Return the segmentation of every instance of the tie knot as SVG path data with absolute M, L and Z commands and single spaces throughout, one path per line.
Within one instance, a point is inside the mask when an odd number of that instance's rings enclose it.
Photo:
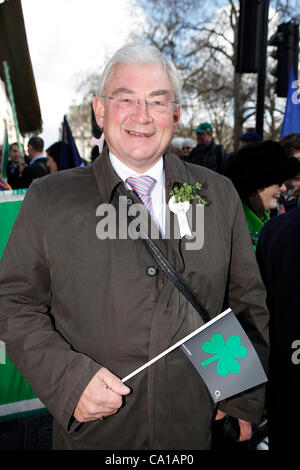
M 151 192 L 156 182 L 156 180 L 155 179 L 151 177 L 146 175 L 147 176 L 131 177 L 127 178 L 126 181 L 138 195 L 139 196 L 143 196 L 150 195 Z

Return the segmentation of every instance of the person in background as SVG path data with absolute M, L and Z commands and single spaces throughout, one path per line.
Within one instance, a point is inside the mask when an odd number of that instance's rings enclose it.
M 198 127 L 193 129 L 196 132 L 197 144 L 193 149 L 190 154 L 187 160 L 191 163 L 197 164 L 211 169 L 221 174 L 225 173 L 224 172 L 224 168 L 227 156 L 226 152 L 222 145 L 216 144 L 213 137 L 213 128 L 211 124 L 207 122 L 202 122 Z
M 46 175 L 50 172 L 47 167 L 47 158 L 43 155 L 44 143 L 43 139 L 37 136 L 34 136 L 29 139 L 28 144 L 28 152 L 29 164 L 23 169 L 22 174 L 20 178 L 20 188 L 28 188 L 34 179 L 36 179 Z
M 300 412 L 298 391 L 300 380 L 300 337 L 299 304 L 300 229 L 300 209 L 295 208 L 282 215 L 273 218 L 264 225 L 258 242 L 256 254 L 261 273 L 267 292 L 267 304 L 270 314 L 270 345 L 269 380 L 267 384 L 266 403 L 266 414 L 268 423 L 269 450 L 274 453 L 278 450 L 285 452 L 299 449 L 299 430 Z
M 181 145 L 181 154 L 183 159 L 188 158 L 192 150 L 195 146 L 195 142 L 190 138 L 185 138 L 187 139 L 184 139 Z
M 262 139 L 260 135 L 255 132 L 251 131 L 247 131 L 246 133 L 242 134 L 239 138 L 239 148 L 256 143 L 262 142 Z
M 61 141 L 58 141 L 53 144 L 48 148 L 46 149 L 47 157 L 47 166 L 51 174 L 52 173 L 59 171 L 61 162 Z
M 287 191 L 285 181 L 297 175 L 300 170 L 300 162 L 294 157 L 287 157 L 282 147 L 278 142 L 272 141 L 264 141 L 264 142 L 243 147 L 235 152 L 231 153 L 228 159 L 225 172 L 226 176 L 230 178 L 235 186 L 242 201 L 253 246 L 255 250 L 263 224 L 270 219 L 269 211 L 276 208 L 281 194 Z
M 53 173 L 75 167 L 75 163 L 71 147 L 69 143 L 61 141 L 58 141 L 53 144 L 46 150 L 47 156 L 47 166 L 50 173 Z M 85 166 L 89 163 L 81 157 L 81 166 Z
M 169 151 L 176 155 L 180 157 L 182 156 L 181 146 L 184 139 L 183 137 L 174 137 L 171 141 L 169 148 Z
M 9 146 L 9 160 L 7 164 L 7 182 L 11 187 L 13 189 L 18 189 L 20 186 L 20 156 L 17 141 Z
M 287 181 L 286 180 L 287 191 L 282 200 L 279 209 L 281 213 L 288 211 L 296 207 L 300 208 L 300 173 L 293 178 Z M 300 134 L 293 133 L 283 137 L 280 141 L 281 145 L 285 151 L 288 157 L 296 157 L 300 162 Z

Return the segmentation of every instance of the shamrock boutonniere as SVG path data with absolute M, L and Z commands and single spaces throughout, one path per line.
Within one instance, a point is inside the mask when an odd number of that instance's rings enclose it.
M 205 205 L 207 204 L 207 201 L 205 197 L 201 195 L 202 184 L 201 184 L 197 182 L 193 186 L 186 183 L 185 183 L 180 187 L 176 186 L 173 190 L 170 191 L 170 196 L 174 197 L 175 203 L 184 202 L 186 201 L 190 203 L 192 200 L 196 199 L 198 200 L 198 204 Z
M 183 183 L 182 187 L 175 186 L 170 192 L 171 197 L 169 201 L 169 207 L 172 212 L 176 214 L 180 230 L 181 237 L 184 237 L 186 235 L 192 236 L 190 228 L 188 222 L 186 214 L 189 210 L 191 201 L 196 199 L 198 204 L 202 205 L 206 205 L 207 201 L 205 197 L 201 195 L 202 184 L 198 183 L 194 184 L 193 186 L 186 183 Z

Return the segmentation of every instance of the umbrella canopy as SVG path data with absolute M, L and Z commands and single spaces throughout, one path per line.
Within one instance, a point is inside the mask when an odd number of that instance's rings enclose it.
M 30 57 L 27 40 L 22 8 L 21 0 L 8 0 L 0 5 L 0 77 L 5 83 L 5 77 L 3 65 L 3 60 L 9 64 L 10 74 L 20 132 L 24 135 L 26 133 L 37 132 L 41 132 L 42 128 L 42 120 L 38 96 Z

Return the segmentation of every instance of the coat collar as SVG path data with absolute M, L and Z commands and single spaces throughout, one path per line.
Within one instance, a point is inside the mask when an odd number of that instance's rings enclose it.
M 94 174 L 98 187 L 100 193 L 105 203 L 111 202 L 114 190 L 117 186 L 124 183 L 119 177 L 114 170 L 110 162 L 108 154 L 108 150 L 107 146 L 105 146 L 100 156 L 94 161 L 93 166 L 93 170 Z
M 101 154 L 93 164 L 93 169 L 98 188 L 104 202 L 111 202 L 116 187 L 120 185 L 124 185 L 123 181 L 119 177 L 114 170 L 110 162 L 107 147 L 106 145 Z M 182 184 L 185 182 L 189 183 L 189 178 L 186 165 L 180 158 L 168 152 L 164 156 L 165 181 L 166 189 L 166 193 L 167 203 L 170 197 L 169 193 L 175 184 Z

